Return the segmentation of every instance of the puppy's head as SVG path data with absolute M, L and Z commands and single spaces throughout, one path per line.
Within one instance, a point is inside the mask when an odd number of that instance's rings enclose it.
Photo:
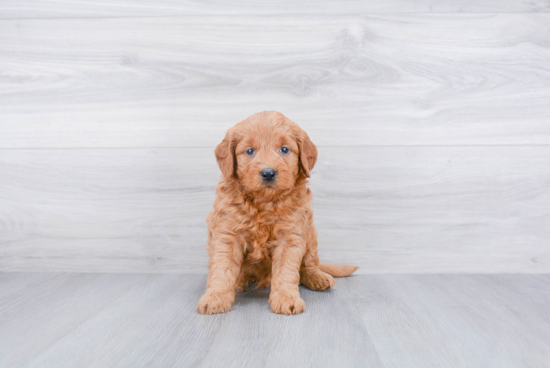
M 271 111 L 254 114 L 227 131 L 224 140 L 216 147 L 215 154 L 224 178 L 238 180 L 244 189 L 250 192 L 261 192 L 275 193 L 280 190 L 291 189 L 295 184 L 297 179 L 301 176 L 309 177 L 317 158 L 317 149 L 308 136 L 299 126 L 280 113 Z

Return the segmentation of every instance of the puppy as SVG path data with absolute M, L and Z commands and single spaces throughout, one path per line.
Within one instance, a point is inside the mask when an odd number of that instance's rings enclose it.
M 334 286 L 333 276 L 340 277 L 351 275 L 359 267 L 320 264 L 317 249 L 317 233 L 314 226 L 311 205 L 311 193 L 307 186 L 307 179 L 316 162 L 317 149 L 308 136 L 299 126 L 278 112 L 262 112 L 253 115 L 227 131 L 225 138 L 215 149 L 215 155 L 223 175 L 217 187 L 214 208 L 207 217 L 208 233 L 209 272 L 206 291 L 198 303 L 197 309 L 201 314 L 228 313 L 234 302 L 236 292 L 271 286 L 269 301 L 272 312 L 280 314 L 299 314 L 305 310 L 305 305 L 299 294 L 300 283 L 312 290 L 325 290 Z

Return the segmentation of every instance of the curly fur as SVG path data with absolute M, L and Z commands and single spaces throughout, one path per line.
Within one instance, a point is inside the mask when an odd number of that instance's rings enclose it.
M 334 285 L 334 277 L 349 276 L 358 267 L 320 264 L 317 249 L 317 233 L 314 226 L 311 205 L 311 192 L 306 183 L 317 158 L 317 149 L 308 136 L 299 126 L 278 112 L 263 112 L 252 115 L 229 130 L 223 141 L 216 147 L 215 154 L 222 173 L 221 179 L 217 187 L 214 207 L 208 216 L 208 233 L 209 273 L 206 292 L 196 307 L 201 314 L 223 313 L 229 311 L 234 302 L 236 292 L 271 286 L 269 302 L 273 312 L 287 315 L 302 313 L 305 309 L 305 305 L 299 294 L 299 283 L 313 290 L 326 290 Z M 277 171 L 276 179 L 271 182 L 265 182 L 259 173 L 267 167 Z M 284 154 L 279 150 L 284 145 L 290 151 Z M 253 155 L 246 154 L 249 148 L 256 150 Z

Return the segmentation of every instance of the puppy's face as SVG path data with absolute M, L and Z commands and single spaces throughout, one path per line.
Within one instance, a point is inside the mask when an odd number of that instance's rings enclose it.
M 242 135 L 234 150 L 237 163 L 236 174 L 244 188 L 252 192 L 267 188 L 272 189 L 289 189 L 294 185 L 299 173 L 299 148 L 291 128 L 285 124 L 275 124 L 264 121 L 257 124 L 251 124 L 240 131 Z
M 300 175 L 308 176 L 315 163 L 318 151 L 305 132 L 294 123 L 278 112 L 263 112 L 251 116 L 228 131 L 224 140 L 216 149 L 216 156 L 222 172 L 226 178 L 237 179 L 245 190 L 249 192 L 258 192 L 271 193 L 292 188 Z

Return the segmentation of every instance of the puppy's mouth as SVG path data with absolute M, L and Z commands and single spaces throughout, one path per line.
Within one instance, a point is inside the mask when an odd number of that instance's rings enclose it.
M 266 196 L 271 198 L 277 196 L 282 191 L 289 189 L 285 185 L 286 173 L 269 167 L 266 167 L 258 169 L 254 168 L 252 172 L 244 173 L 241 178 L 240 183 L 243 189 L 250 194 L 256 196 L 264 197 Z
M 262 181 L 251 187 L 249 187 L 250 190 L 254 192 L 263 193 L 273 193 L 277 192 L 281 189 L 277 184 L 277 180 L 275 180 L 267 182 L 262 180 Z

